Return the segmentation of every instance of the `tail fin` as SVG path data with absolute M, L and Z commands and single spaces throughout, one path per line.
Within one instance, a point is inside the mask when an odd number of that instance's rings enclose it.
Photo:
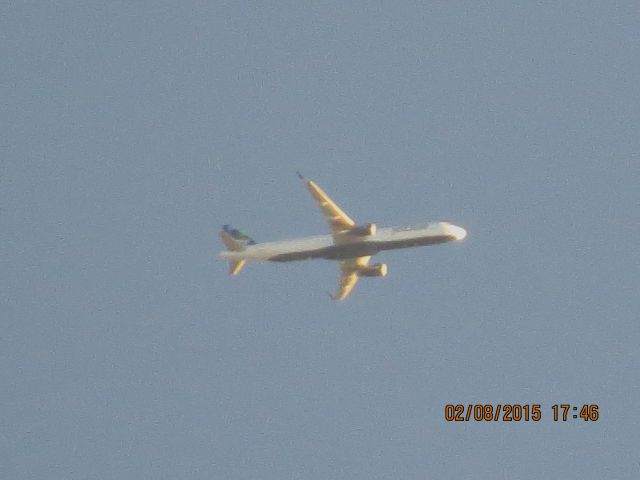
M 230 237 L 238 242 L 245 247 L 248 245 L 254 245 L 256 242 L 250 237 L 244 233 L 237 229 L 236 229 L 229 225 L 223 225 L 223 231 Z
M 252 245 L 256 243 L 255 241 L 245 234 L 236 229 L 228 225 L 224 225 L 222 230 L 219 233 L 221 240 L 229 251 L 243 251 L 248 245 Z M 246 263 L 246 261 L 241 259 L 239 260 L 229 260 L 229 273 L 232 275 L 237 275 Z

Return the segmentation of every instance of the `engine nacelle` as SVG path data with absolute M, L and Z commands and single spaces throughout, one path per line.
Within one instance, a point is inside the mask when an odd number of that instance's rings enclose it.
M 359 225 L 355 226 L 348 231 L 348 235 L 359 236 L 370 236 L 375 235 L 377 228 L 375 223 L 366 223 L 368 224 Z
M 359 276 L 374 277 L 383 277 L 387 275 L 387 265 L 384 263 L 377 263 L 375 264 L 361 268 L 358 272 Z

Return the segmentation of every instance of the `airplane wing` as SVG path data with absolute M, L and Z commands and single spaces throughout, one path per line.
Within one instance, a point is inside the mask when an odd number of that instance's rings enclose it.
M 344 300 L 350 293 L 356 284 L 359 277 L 358 272 L 359 268 L 367 266 L 371 257 L 372 256 L 364 256 L 362 257 L 352 258 L 341 261 L 340 266 L 341 268 L 338 288 L 335 295 L 331 295 L 331 299 L 338 301 Z
M 313 198 L 320 208 L 328 224 L 335 239 L 338 234 L 354 228 L 355 222 L 314 182 L 307 179 L 297 172 L 299 178 L 303 180 L 306 186 Z M 330 297 L 337 301 L 344 300 L 351 292 L 355 286 L 359 278 L 359 270 L 368 266 L 371 256 L 363 256 L 342 260 L 340 264 L 340 274 L 338 288 L 335 294 Z
M 320 208 L 331 230 L 332 234 L 336 234 L 354 227 L 355 223 L 329 196 L 314 182 L 305 178 L 298 171 L 298 176 L 304 181 L 307 188 Z

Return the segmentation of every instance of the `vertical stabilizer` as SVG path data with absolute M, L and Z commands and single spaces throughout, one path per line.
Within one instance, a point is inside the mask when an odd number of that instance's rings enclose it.
M 224 225 L 222 230 L 219 233 L 221 240 L 229 251 L 241 251 L 245 250 L 247 246 L 255 244 L 254 240 L 245 234 L 234 228 L 228 225 Z M 229 260 L 229 275 L 237 275 L 245 265 L 246 261 L 242 259 L 238 260 Z

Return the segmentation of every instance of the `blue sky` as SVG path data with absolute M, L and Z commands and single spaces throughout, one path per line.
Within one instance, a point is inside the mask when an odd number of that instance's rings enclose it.
M 2 333 L 0 337 L 0 475 L 4 478 L 351 478 L 637 478 L 640 470 L 637 405 L 640 401 L 638 297 L 640 196 L 640 13 L 635 2 L 388 2 L 196 2 L 23 3 L 4 6 L 0 22 L 1 136 L 0 240 Z M 261 241 L 326 232 L 324 221 L 294 171 L 316 180 L 355 220 L 392 226 L 447 219 L 470 232 L 463 244 L 382 253 L 375 258 L 390 265 L 386 279 L 363 279 L 347 302 L 335 305 L 325 294 L 336 287 L 337 265 L 326 261 L 250 265 L 236 278 L 228 278 L 216 231 L 229 222 Z M 443 409 L 447 403 L 541 403 L 543 418 L 539 423 L 446 423 Z M 551 404 L 599 404 L 602 419 L 595 423 L 552 421 Z

